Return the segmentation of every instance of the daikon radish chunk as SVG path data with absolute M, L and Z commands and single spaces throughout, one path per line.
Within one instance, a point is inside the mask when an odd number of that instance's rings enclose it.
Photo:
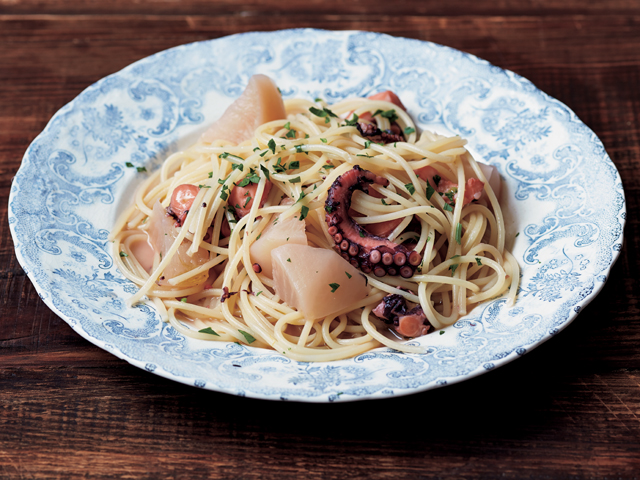
M 272 250 L 273 274 L 276 294 L 288 304 L 303 313 L 304 317 L 309 320 L 316 320 L 340 311 L 365 298 L 370 290 L 363 275 L 347 261 L 334 251 L 305 245 L 287 244 Z
M 482 171 L 486 178 L 490 186 L 499 200 L 500 196 L 502 183 L 501 179 L 496 167 L 486 164 L 479 162 L 477 162 Z
M 166 214 L 165 210 L 158 201 L 153 206 L 153 212 L 149 219 L 150 226 L 148 230 L 149 242 L 155 251 L 163 258 L 171 247 L 180 230 L 175 227 L 175 220 Z M 206 263 L 209 259 L 209 254 L 206 249 L 201 248 L 192 256 L 187 255 L 187 251 L 191 245 L 191 241 L 184 239 L 172 259 L 163 272 L 159 280 L 159 284 L 164 285 L 171 279 L 194 269 Z M 208 276 L 208 272 L 205 272 L 186 280 L 178 286 L 185 287 L 197 285 L 204 282 Z
M 274 82 L 267 76 L 259 74 L 251 77 L 245 90 L 227 109 L 222 116 L 200 137 L 203 142 L 211 143 L 215 140 L 225 140 L 238 144 L 252 137 L 257 127 L 271 121 L 286 118 L 286 113 L 280 92 Z
M 272 259 L 271 254 L 274 249 L 287 244 L 307 245 L 307 238 L 305 232 L 305 220 L 300 221 L 297 217 L 290 217 L 284 220 L 278 220 L 275 225 L 272 223 L 261 233 L 260 238 L 253 243 L 250 248 L 250 254 L 252 263 L 256 263 L 260 266 L 262 273 L 271 278 L 273 277 L 272 270 Z

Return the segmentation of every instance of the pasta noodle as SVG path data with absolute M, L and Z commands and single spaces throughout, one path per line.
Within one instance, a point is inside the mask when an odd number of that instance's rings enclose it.
M 383 345 L 407 353 L 423 353 L 423 348 L 406 344 L 403 337 L 372 312 L 390 294 L 420 306 L 428 321 L 436 330 L 450 325 L 480 302 L 505 294 L 509 302 L 514 303 L 519 273 L 517 262 L 505 248 L 505 224 L 498 200 L 480 166 L 465 148 L 466 141 L 458 136 L 445 137 L 425 130 L 419 135 L 413 121 L 404 110 L 386 100 L 348 99 L 330 106 L 323 102 L 297 99 L 285 101 L 286 118 L 259 125 L 252 138 L 237 145 L 226 141 L 200 142 L 171 156 L 137 189 L 133 205 L 124 212 L 110 235 L 118 269 L 140 288 L 129 304 L 151 299 L 160 316 L 182 334 L 198 339 L 236 342 L 275 350 L 299 361 L 325 361 L 348 358 Z M 309 246 L 333 250 L 335 242 L 325 219 L 328 211 L 325 202 L 335 181 L 357 166 L 384 179 L 387 185 L 370 184 L 368 194 L 356 190 L 351 205 L 354 220 L 364 228 L 384 224 L 393 230 L 385 237 L 392 242 L 405 245 L 422 256 L 422 262 L 411 277 L 366 274 L 369 293 L 328 316 L 311 319 L 278 296 L 276 281 L 253 265 L 251 247 L 272 223 L 292 218 L 302 222 Z M 152 264 L 145 265 L 143 251 L 158 221 L 170 203 L 178 185 L 194 185 L 192 207 L 183 215 L 181 228 L 173 227 L 164 255 L 156 249 Z M 366 118 L 381 131 L 403 132 L 403 141 L 376 143 L 356 126 L 356 118 Z M 264 200 L 231 205 L 229 195 L 234 189 L 251 185 L 254 198 Z M 478 199 L 468 203 L 462 201 L 469 193 L 472 178 L 482 182 Z M 177 257 L 191 266 L 170 277 L 166 272 Z M 456 186 L 443 193 L 428 182 Z M 248 212 L 241 217 L 236 213 L 244 206 Z M 425 179 L 424 171 L 436 174 Z

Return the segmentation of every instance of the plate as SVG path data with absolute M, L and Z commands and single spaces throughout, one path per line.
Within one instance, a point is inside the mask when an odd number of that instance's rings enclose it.
M 625 212 L 624 192 L 618 172 L 595 134 L 566 106 L 542 92 L 524 78 L 465 53 L 431 43 L 360 31 L 335 32 L 305 29 L 241 34 L 177 47 L 145 58 L 89 87 L 56 114 L 28 149 L 12 186 L 9 204 L 9 220 L 18 259 L 45 303 L 87 340 L 136 366 L 175 381 L 210 390 L 263 399 L 317 402 L 347 401 L 405 395 L 465 380 L 516 359 L 562 330 L 601 289 L 621 249 Z M 508 244 L 521 266 L 521 285 L 515 307 L 508 308 L 500 297 L 480 305 L 442 333 L 411 341 L 427 348 L 425 355 L 409 355 L 383 348 L 347 360 L 327 363 L 299 363 L 275 352 L 228 343 L 207 342 L 186 338 L 162 321 L 149 304 L 127 309 L 125 302 L 137 289 L 115 269 L 107 236 L 119 212 L 130 203 L 135 188 L 148 174 L 126 166 L 127 162 L 150 171 L 158 167 L 168 154 L 190 144 L 242 92 L 249 78 L 259 72 L 275 78 L 285 97 L 321 97 L 332 103 L 348 96 L 365 96 L 388 88 L 397 92 L 420 128 L 464 136 L 476 158 L 496 166 L 504 179 L 502 199 L 508 233 Z

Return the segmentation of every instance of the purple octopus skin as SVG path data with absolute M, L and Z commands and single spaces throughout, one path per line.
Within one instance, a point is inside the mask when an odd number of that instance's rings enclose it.
M 412 309 L 407 310 L 406 300 L 401 295 L 393 294 L 384 297 L 379 305 L 372 311 L 376 316 L 384 321 L 387 325 L 392 325 L 395 330 L 402 335 L 408 337 L 415 337 L 427 334 L 432 327 L 419 304 Z
M 404 137 L 391 131 L 382 131 L 375 125 L 358 121 L 356 127 L 361 135 L 376 143 L 388 143 L 401 142 L 405 141 Z
M 400 275 L 405 278 L 410 278 L 414 273 L 416 268 L 422 261 L 422 256 L 417 252 L 408 250 L 405 246 L 371 234 L 357 224 L 348 214 L 354 190 L 361 190 L 368 194 L 368 185 L 374 183 L 384 186 L 388 185 L 388 180 L 356 165 L 353 169 L 338 177 L 330 187 L 325 205 L 325 220 L 328 226 L 328 231 L 334 240 L 336 250 L 355 267 L 360 269 L 365 273 L 373 273 L 379 277 L 386 275 Z

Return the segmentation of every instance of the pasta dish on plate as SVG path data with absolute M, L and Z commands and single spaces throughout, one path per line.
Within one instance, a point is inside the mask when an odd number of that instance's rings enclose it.
M 245 91 L 194 145 L 172 155 L 141 185 L 111 233 L 118 269 L 140 289 L 129 301 L 132 305 L 148 297 L 162 318 L 184 335 L 200 339 L 236 342 L 257 347 L 270 348 L 298 361 L 328 361 L 351 357 L 383 345 L 406 353 L 423 353 L 423 347 L 406 344 L 406 340 L 449 326 L 479 303 L 503 294 L 513 304 L 518 286 L 519 266 L 505 247 L 505 226 L 499 203 L 500 177 L 493 167 L 474 161 L 462 138 L 418 130 L 399 98 L 389 90 L 366 98 L 350 98 L 329 106 L 324 100 L 293 99 L 284 101 L 272 80 L 260 74 L 251 78 Z

